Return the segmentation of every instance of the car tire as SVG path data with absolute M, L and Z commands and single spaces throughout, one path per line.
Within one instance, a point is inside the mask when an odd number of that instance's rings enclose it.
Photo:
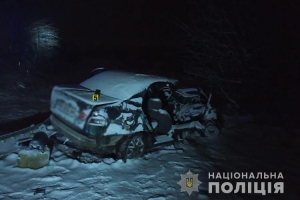
M 205 127 L 204 134 L 207 136 L 215 137 L 220 135 L 221 134 L 221 130 L 213 121 L 209 121 L 205 123 Z
M 130 135 L 123 138 L 118 145 L 116 151 L 116 155 L 118 159 L 122 159 L 124 163 L 128 159 L 137 158 L 141 157 L 146 153 L 147 147 L 147 138 L 145 133 L 137 133 Z

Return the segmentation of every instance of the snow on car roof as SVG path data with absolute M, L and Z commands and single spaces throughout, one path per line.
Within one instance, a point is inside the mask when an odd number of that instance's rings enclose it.
M 80 85 L 89 89 L 94 90 L 98 89 L 105 95 L 124 100 L 128 99 L 144 90 L 153 83 L 158 82 L 169 82 L 175 84 L 177 80 L 151 75 L 140 74 L 136 74 L 128 72 L 118 71 L 104 71 L 80 83 Z

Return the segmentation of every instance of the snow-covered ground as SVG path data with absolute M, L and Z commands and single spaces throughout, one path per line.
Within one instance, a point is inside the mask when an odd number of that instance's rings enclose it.
M 180 192 L 180 187 L 177 183 L 180 179 L 180 174 L 185 174 L 189 169 L 194 173 L 199 173 L 200 179 L 205 176 L 205 172 L 212 169 L 210 164 L 205 161 L 195 160 L 196 152 L 190 148 L 188 154 L 181 153 L 177 153 L 173 150 L 147 155 L 148 159 L 140 159 L 128 160 L 126 164 L 120 160 L 109 165 L 104 163 L 84 164 L 72 159 L 66 157 L 59 151 L 55 152 L 49 166 L 36 170 L 16 168 L 16 164 L 17 154 L 12 154 L 0 162 L 0 166 L 2 170 L 0 177 L 1 182 L 0 186 L 1 190 L 0 199 L 81 199 L 179 199 L 189 199 L 188 194 Z M 194 192 L 191 197 L 197 199 L 212 199 L 204 194 Z M 45 188 L 45 194 L 38 194 L 34 195 L 35 188 Z M 200 190 L 206 191 L 205 186 L 200 186 Z M 106 159 L 108 163 L 114 160 Z
M 64 199 L 68 200 L 77 199 L 128 199 L 132 200 L 139 199 L 166 200 L 185 199 L 226 199 L 235 200 L 244 199 L 248 200 L 259 199 L 286 199 L 293 200 L 300 199 L 299 184 L 300 170 L 299 130 L 281 128 L 279 124 L 258 124 L 252 120 L 247 124 L 244 119 L 228 120 L 228 127 L 224 129 L 223 134 L 217 138 L 206 138 L 196 137 L 193 145 L 188 143 L 179 145 L 184 151 L 177 151 L 171 148 L 148 154 L 144 158 L 128 160 L 126 164 L 120 160 L 115 162 L 111 159 L 105 159 L 105 163 L 84 164 L 67 157 L 58 150 L 53 152 L 49 165 L 37 170 L 16 167 L 18 154 L 11 152 L 7 157 L 0 159 L 0 199 L 6 200 L 11 199 L 31 200 L 40 199 L 59 200 Z M 269 194 L 265 196 L 258 194 L 208 194 L 208 172 L 268 172 L 283 172 L 285 186 L 283 194 Z M 49 102 L 47 96 L 31 95 L 26 90 L 21 94 L 12 92 L 13 87 L 2 87 L 0 93 L 0 123 L 6 122 L 26 117 L 40 111 L 46 111 L 49 107 Z M 199 187 L 199 192 L 193 192 L 190 197 L 186 192 L 180 192 L 181 188 L 178 183 L 181 179 L 181 174 L 186 174 L 189 170 L 194 174 L 199 174 L 198 178 L 202 182 Z M 49 88 L 43 90 L 41 94 L 50 92 Z M 6 148 L 4 144 L 0 144 L 0 148 Z M 41 193 L 34 194 L 39 189 Z
M 0 161 L 0 199 L 22 199 L 26 200 L 43 199 L 128 199 L 154 199 L 158 200 L 169 199 L 265 199 L 299 199 L 299 192 L 296 190 L 299 176 L 299 161 L 295 156 L 299 156 L 299 151 L 296 147 L 296 142 L 288 144 L 289 148 L 280 147 L 281 142 L 277 139 L 276 134 L 280 134 L 281 128 L 272 128 L 273 136 L 262 136 L 265 138 L 257 138 L 253 131 L 261 132 L 266 130 L 259 130 L 252 124 L 246 124 L 229 129 L 226 129 L 220 138 L 207 138 L 197 137 L 194 146 L 188 143 L 179 145 L 184 150 L 174 150 L 171 146 L 164 150 L 147 154 L 144 158 L 128 160 L 125 164 L 122 160 L 104 159 L 105 163 L 84 164 L 67 157 L 59 151 L 54 151 L 49 165 L 37 170 L 16 167 L 18 154 L 12 153 Z M 208 172 L 226 172 L 283 172 L 285 184 L 285 193 L 275 195 L 267 194 L 267 196 L 242 194 L 208 194 Z M 198 178 L 202 182 L 199 187 L 199 192 L 193 192 L 190 196 L 185 192 L 180 191 L 180 185 L 176 183 L 181 180 L 181 174 L 186 174 L 189 170 L 194 174 L 199 174 Z M 33 194 L 37 188 L 45 189 L 45 193 Z M 282 143 L 289 142 L 282 139 Z

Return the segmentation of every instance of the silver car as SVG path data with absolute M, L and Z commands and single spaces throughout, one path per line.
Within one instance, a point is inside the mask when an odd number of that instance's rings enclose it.
M 102 155 L 113 154 L 119 159 L 123 159 L 140 157 L 153 147 L 167 142 L 171 142 L 185 139 L 187 134 L 216 135 L 220 134 L 220 127 L 216 124 L 217 118 L 216 110 L 210 104 L 210 97 L 208 97 L 198 88 L 176 88 L 177 80 L 157 76 L 141 74 L 136 74 L 127 72 L 106 70 L 102 68 L 98 68 L 92 72 L 92 76 L 78 85 L 70 85 L 54 86 L 51 97 L 51 115 L 50 119 L 53 126 L 57 131 L 57 135 L 61 142 L 80 151 L 87 151 Z

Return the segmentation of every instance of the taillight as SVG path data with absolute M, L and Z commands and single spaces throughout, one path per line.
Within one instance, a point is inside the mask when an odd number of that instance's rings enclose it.
M 107 126 L 108 124 L 108 116 L 106 112 L 104 111 L 106 110 L 101 109 L 97 111 L 95 111 L 93 112 L 91 117 L 89 118 L 88 123 L 89 125 L 98 126 Z
M 87 114 L 83 112 L 80 112 L 79 114 L 79 118 L 83 120 L 85 120 L 87 118 Z

